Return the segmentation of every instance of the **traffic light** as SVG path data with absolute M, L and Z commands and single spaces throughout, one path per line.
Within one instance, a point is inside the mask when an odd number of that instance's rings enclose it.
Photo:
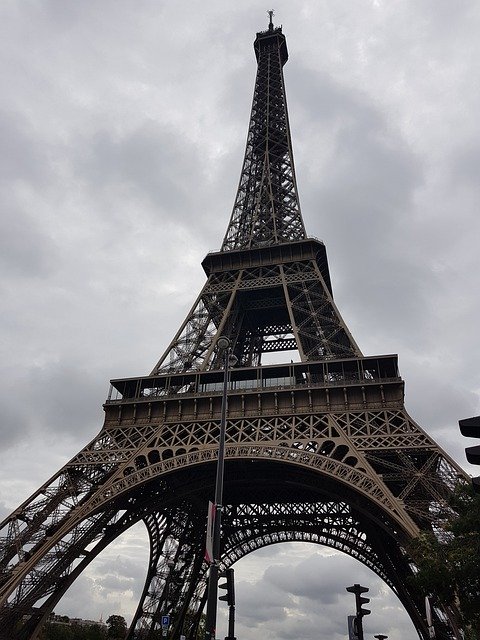
M 356 604 L 356 616 L 353 618 L 352 623 L 353 636 L 359 640 L 364 640 L 363 627 L 362 619 L 364 615 L 368 615 L 372 612 L 367 609 L 363 609 L 361 605 L 366 604 L 370 601 L 369 598 L 362 597 L 363 594 L 369 591 L 369 588 L 361 586 L 361 585 L 357 583 L 352 586 L 346 588 L 346 591 L 355 594 Z
M 218 585 L 218 589 L 226 589 L 225 595 L 220 596 L 219 599 L 221 601 L 226 601 L 229 607 L 235 606 L 235 600 L 234 577 L 234 569 L 229 567 L 224 573 L 220 574 L 221 577 L 226 579 L 226 582 Z
M 363 597 L 359 594 L 356 593 L 356 598 L 357 616 L 364 617 L 362 616 L 368 615 L 372 612 L 368 609 L 365 609 L 361 606 L 370 602 L 370 598 Z M 370 589 L 366 588 L 363 588 L 361 592 L 362 593 L 366 592 Z
M 480 416 L 476 416 L 470 418 L 459 420 L 459 425 L 462 435 L 469 437 L 473 437 L 480 438 Z M 467 460 L 471 464 L 480 465 L 480 445 L 469 447 L 465 450 Z M 472 480 L 473 487 L 475 492 L 480 493 L 480 477 L 474 477 Z
M 363 598 L 361 594 L 368 592 L 369 588 L 362 586 L 358 584 L 354 584 L 353 586 L 345 588 L 347 591 L 355 594 L 356 602 L 356 617 L 362 617 L 371 613 L 370 609 L 363 609 L 361 605 L 366 604 L 371 600 L 368 598 L 364 597 Z

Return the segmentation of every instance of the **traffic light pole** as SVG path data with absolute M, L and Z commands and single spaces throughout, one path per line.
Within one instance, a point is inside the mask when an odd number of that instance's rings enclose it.
M 235 635 L 235 605 L 233 604 L 234 605 L 229 605 L 229 609 L 228 630 L 228 640 L 236 640 Z
M 358 640 L 364 640 L 363 626 L 362 617 L 357 614 L 356 619 L 356 631 L 358 638 Z
M 226 589 L 226 594 L 217 599 L 222 600 L 228 604 L 228 636 L 226 636 L 225 640 L 236 640 L 235 635 L 235 573 L 231 566 L 230 568 L 220 575 L 227 580 L 222 584 L 217 585 L 219 589 Z
M 228 630 L 228 635 L 224 640 L 236 640 L 235 635 L 235 596 L 234 573 L 234 568 L 229 568 L 221 575 L 226 578 L 226 582 L 218 585 L 219 589 L 226 589 L 226 594 L 219 597 L 219 601 L 226 601 L 229 607 Z
M 362 605 L 369 602 L 369 598 L 363 597 L 362 598 L 362 594 L 368 592 L 369 588 L 361 586 L 362 585 L 356 583 L 352 586 L 346 588 L 346 591 L 355 594 L 356 604 L 356 619 L 355 617 L 356 634 L 359 640 L 364 640 L 363 625 L 363 616 L 368 615 L 372 612 L 367 609 L 363 609 Z
M 215 640 L 216 634 L 217 604 L 219 567 L 221 552 L 221 527 L 223 492 L 224 464 L 227 402 L 228 374 L 230 359 L 230 341 L 225 337 L 221 336 L 217 342 L 217 347 L 223 351 L 224 365 L 224 372 L 219 441 L 215 489 L 215 506 L 212 547 L 213 556 L 209 571 L 207 596 L 206 625 L 205 640 Z

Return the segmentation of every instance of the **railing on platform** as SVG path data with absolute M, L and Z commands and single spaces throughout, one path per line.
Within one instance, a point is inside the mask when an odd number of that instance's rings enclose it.
M 397 355 L 310 362 L 302 362 L 246 368 L 231 369 L 228 390 L 232 392 L 266 390 L 309 387 L 313 388 L 364 385 L 397 382 L 401 381 L 398 370 Z M 214 371 L 175 373 L 144 377 L 112 380 L 107 404 L 125 401 L 140 401 L 155 398 L 183 395 L 216 395 L 221 393 L 222 387 L 223 370 Z

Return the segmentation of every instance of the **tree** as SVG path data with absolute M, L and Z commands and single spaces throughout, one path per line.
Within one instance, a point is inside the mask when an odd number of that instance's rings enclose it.
M 53 621 L 47 622 L 40 635 L 40 640 L 104 640 L 107 636 L 106 630 L 97 624 L 87 624 L 83 625 L 66 623 L 61 624 L 62 620 Z
M 470 485 L 464 485 L 454 494 L 445 513 L 443 530 L 437 535 L 431 532 L 423 533 L 409 545 L 409 551 L 416 564 L 418 571 L 413 580 L 424 595 L 432 594 L 445 606 L 458 605 L 462 618 L 462 623 L 472 637 L 480 637 L 480 495 L 475 493 Z
M 122 640 L 125 638 L 127 630 L 127 625 L 125 620 L 123 616 L 117 615 L 112 615 L 105 621 L 108 627 L 107 638 L 111 638 L 115 640 Z

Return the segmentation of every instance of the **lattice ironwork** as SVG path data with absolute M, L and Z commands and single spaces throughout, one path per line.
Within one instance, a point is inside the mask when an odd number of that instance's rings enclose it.
M 203 559 L 207 503 L 212 498 L 219 433 L 223 374 L 215 343 L 220 334 L 230 338 L 236 360 L 228 385 L 223 565 L 227 567 L 257 548 L 283 541 L 306 541 L 326 545 L 351 555 L 375 571 L 398 595 L 423 640 L 429 637 L 420 599 L 410 587 L 411 564 L 404 548 L 420 532 L 438 529 L 438 515 L 465 474 L 407 414 L 396 355 L 363 357 L 334 303 L 324 243 L 306 237 L 298 201 L 282 72 L 288 54 L 282 30 L 271 27 L 254 41 L 258 67 L 246 152 L 234 208 L 221 251 L 208 255 L 202 263 L 208 279 L 182 326 L 149 376 L 115 380 L 105 406 L 105 422 L 99 434 L 0 525 L 0 638 L 11 640 L 35 638 L 45 619 L 74 580 L 105 547 L 136 522 L 143 521 L 149 534 L 150 555 L 145 586 L 127 638 L 153 638 L 163 613 L 172 615 L 171 637 L 195 639 L 205 602 L 207 567 Z M 300 362 L 271 365 L 261 363 L 264 353 L 298 350 Z M 456 634 L 454 623 L 445 638 Z
M 232 215 L 222 247 L 226 251 L 304 239 L 306 235 L 300 209 L 294 167 L 283 74 L 282 69 L 288 58 L 285 36 L 280 28 L 257 34 L 255 45 L 258 66 L 245 155 L 238 190 Z

